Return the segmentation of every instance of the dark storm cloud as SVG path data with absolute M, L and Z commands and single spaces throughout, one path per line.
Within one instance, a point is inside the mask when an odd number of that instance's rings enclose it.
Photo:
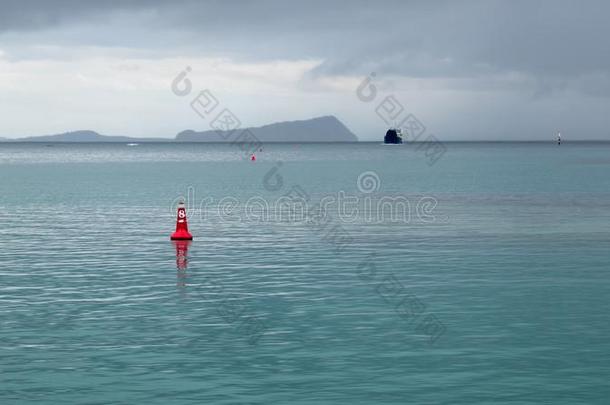
M 13 31 L 21 32 L 26 31 L 43 29 L 64 24 L 83 18 L 88 18 L 101 11 L 109 11 L 116 7 L 120 6 L 122 2 L 118 1 L 96 2 L 88 1 L 66 0 L 45 1 L 45 0 L 4 0 L 0 2 L 0 32 Z
M 380 72 L 408 75 L 417 77 L 442 76 L 447 77 L 480 75 L 507 72 L 523 72 L 537 76 L 546 75 L 569 76 L 595 72 L 608 72 L 610 68 L 610 41 L 605 40 L 610 36 L 610 26 L 604 22 L 610 11 L 610 4 L 602 2 L 477 2 L 455 2 L 434 9 L 418 6 L 397 8 L 387 27 L 378 22 L 368 36 L 364 35 L 363 42 L 368 45 L 359 53 L 354 53 L 352 48 L 340 53 L 341 57 L 331 58 L 320 68 L 324 72 L 333 73 L 361 71 L 363 67 L 375 66 Z
M 104 36 L 69 38 L 73 43 L 84 45 L 123 45 L 127 43 L 143 48 L 175 46 L 195 52 L 216 52 L 248 59 L 307 58 L 320 58 L 325 60 L 314 74 L 364 74 L 371 70 L 383 73 L 416 77 L 462 77 L 494 74 L 511 71 L 522 72 L 536 76 L 548 75 L 562 77 L 586 74 L 605 75 L 610 69 L 610 24 L 605 23 L 610 11 L 610 3 L 602 1 L 501 1 L 423 2 L 387 1 L 377 2 L 355 1 L 314 2 L 268 1 L 123 1 L 29 0 L 31 1 L 1 1 L 0 32 L 12 31 L 59 30 L 74 24 L 98 24 L 102 26 L 117 16 L 123 16 L 120 35 L 110 31 Z
M 610 12 L 610 4 L 602 1 L 497 1 L 419 2 L 389 1 L 382 2 L 346 1 L 325 2 L 255 1 L 91 1 L 57 0 L 1 1 L 0 31 L 23 31 L 52 28 L 90 21 L 100 23 L 119 14 L 134 13 L 133 32 L 161 30 L 181 45 L 237 53 L 255 58 L 302 57 L 320 57 L 328 59 L 319 72 L 330 73 L 359 73 L 371 67 L 390 73 L 418 76 L 458 76 L 509 70 L 545 74 L 571 75 L 585 72 L 606 71 L 610 69 L 610 27 L 606 20 Z M 108 40 L 120 45 L 125 39 L 108 32 Z M 73 40 L 94 46 L 96 38 L 81 37 Z M 141 34 L 139 45 L 143 47 L 155 46 Z M 136 13 L 149 13 L 143 27 Z

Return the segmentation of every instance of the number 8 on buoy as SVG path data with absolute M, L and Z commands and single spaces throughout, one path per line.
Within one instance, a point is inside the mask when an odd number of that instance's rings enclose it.
M 187 218 L 184 202 L 181 201 L 178 205 L 177 212 L 176 230 L 170 237 L 171 240 L 192 240 L 193 238 L 188 230 L 188 226 L 186 216 Z

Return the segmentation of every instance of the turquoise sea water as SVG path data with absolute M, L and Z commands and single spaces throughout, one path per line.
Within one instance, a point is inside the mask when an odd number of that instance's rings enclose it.
M 122 144 L 0 144 L 0 403 L 99 404 L 308 403 L 425 403 L 454 404 L 493 403 L 604 404 L 610 395 L 610 143 L 449 143 L 443 157 L 431 166 L 424 152 L 413 147 L 369 144 L 322 145 L 270 144 L 251 162 L 234 145 L 144 144 L 133 148 Z M 330 204 L 329 223 L 259 214 L 284 194 L 293 195 L 296 190 L 309 196 L 308 208 L 322 199 L 341 195 L 356 199 L 357 214 L 349 217 Z M 190 228 L 196 239 L 188 247 L 168 241 L 175 223 L 175 205 L 180 196 L 187 197 Z M 375 206 L 382 198 L 403 196 L 410 206 L 408 222 L 376 213 Z

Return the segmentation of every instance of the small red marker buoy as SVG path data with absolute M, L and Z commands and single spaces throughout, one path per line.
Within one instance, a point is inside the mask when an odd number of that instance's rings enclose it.
M 256 156 L 253 154 L 252 153 L 251 160 L 252 161 L 256 161 Z
M 175 232 L 171 234 L 170 240 L 191 240 L 193 239 L 192 235 L 188 232 L 187 217 L 186 210 L 183 202 L 180 202 L 178 206 L 177 213 L 177 217 L 176 228 Z

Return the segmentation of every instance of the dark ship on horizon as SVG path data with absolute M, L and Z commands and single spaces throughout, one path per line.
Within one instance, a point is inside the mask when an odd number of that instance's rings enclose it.
M 403 142 L 402 133 L 400 128 L 390 128 L 386 133 L 384 139 L 384 144 L 402 144 Z

